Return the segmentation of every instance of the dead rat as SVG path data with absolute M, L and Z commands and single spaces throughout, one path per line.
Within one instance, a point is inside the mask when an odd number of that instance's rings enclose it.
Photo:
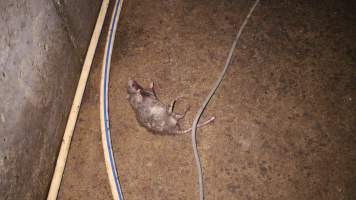
M 134 80 L 128 80 L 128 86 L 127 91 L 128 93 L 127 98 L 131 106 L 136 113 L 136 117 L 139 123 L 146 128 L 154 133 L 170 135 L 181 134 L 187 133 L 191 131 L 191 128 L 184 130 L 181 129 L 179 122 L 179 120 L 183 119 L 189 110 L 189 105 L 183 114 L 178 114 L 173 112 L 174 105 L 179 98 L 174 99 L 169 106 L 167 106 L 161 102 L 158 98 L 154 89 L 154 84 L 152 81 L 148 89 L 146 89 L 141 86 Z M 210 119 L 198 125 L 200 127 L 208 124 L 214 121 L 215 117 L 211 117 Z

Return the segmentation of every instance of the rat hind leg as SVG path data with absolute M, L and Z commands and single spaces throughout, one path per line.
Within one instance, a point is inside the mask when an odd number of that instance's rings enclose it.
M 187 113 L 190 109 L 190 108 L 189 104 L 188 106 L 183 113 L 183 114 L 172 113 L 177 120 L 183 119 Z

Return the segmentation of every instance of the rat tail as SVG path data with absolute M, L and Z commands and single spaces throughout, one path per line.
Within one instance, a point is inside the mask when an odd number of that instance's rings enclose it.
M 211 118 L 204 122 L 197 125 L 197 129 L 198 128 L 202 127 L 211 123 L 215 120 L 215 117 L 211 117 Z M 178 134 L 184 134 L 189 132 L 192 131 L 192 128 L 188 128 L 190 129 L 183 130 L 179 130 L 175 133 Z

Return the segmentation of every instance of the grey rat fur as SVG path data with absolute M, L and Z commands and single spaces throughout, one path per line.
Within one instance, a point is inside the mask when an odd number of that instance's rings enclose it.
M 184 130 L 181 129 L 179 122 L 179 120 L 184 118 L 185 114 L 189 111 L 189 106 L 183 114 L 178 114 L 173 112 L 174 105 L 178 98 L 172 101 L 169 106 L 164 105 L 158 98 L 155 91 L 153 82 L 151 82 L 150 86 L 147 90 L 141 86 L 134 80 L 128 80 L 127 94 L 128 92 L 127 98 L 131 106 L 136 113 L 136 117 L 139 123 L 146 128 L 154 133 L 161 134 L 171 135 L 180 134 L 186 133 L 191 131 L 191 128 Z M 206 125 L 214 121 L 215 117 L 211 117 L 211 118 L 203 123 L 199 124 L 198 127 Z

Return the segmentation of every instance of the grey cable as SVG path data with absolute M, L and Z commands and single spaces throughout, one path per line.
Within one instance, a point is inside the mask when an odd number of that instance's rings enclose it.
M 199 156 L 197 148 L 196 137 L 197 125 L 201 116 L 210 100 L 219 86 L 231 62 L 232 55 L 235 48 L 242 32 L 255 8 L 259 2 L 259 0 L 256 0 L 254 4 L 251 8 L 249 12 L 239 30 L 236 36 L 229 53 L 223 70 L 219 76 L 218 80 L 215 83 L 212 88 L 210 92 L 197 112 L 197 113 L 193 122 L 192 129 L 192 142 L 193 150 L 197 168 L 199 184 L 199 198 L 200 200 L 204 200 L 204 196 L 203 179 L 202 170 Z

